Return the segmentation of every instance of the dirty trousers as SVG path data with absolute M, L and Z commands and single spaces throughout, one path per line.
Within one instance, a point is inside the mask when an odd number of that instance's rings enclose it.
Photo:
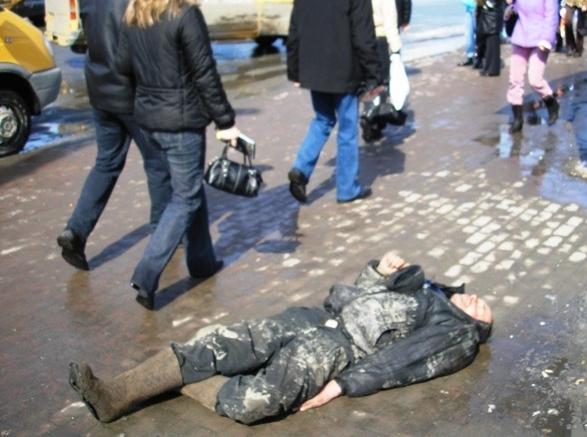
M 323 325 L 330 317 L 323 309 L 296 307 L 269 318 L 242 322 L 229 326 L 219 326 L 208 334 L 185 344 L 171 344 L 179 360 L 184 385 L 197 382 L 217 374 L 231 377 L 218 392 L 216 407 L 217 413 L 248 425 L 264 418 L 283 414 L 291 411 L 318 393 L 322 387 L 351 363 L 352 355 L 350 343 L 340 329 L 329 328 Z

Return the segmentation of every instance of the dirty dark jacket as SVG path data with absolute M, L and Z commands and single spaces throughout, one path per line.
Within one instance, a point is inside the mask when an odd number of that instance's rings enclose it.
M 287 42 L 287 74 L 289 80 L 300 83 L 303 88 L 321 92 L 336 93 L 355 93 L 362 89 L 370 89 L 381 83 L 379 64 L 376 48 L 376 43 L 371 0 L 294 0 Z
M 361 273 L 353 286 L 339 284 L 332 287 L 324 305 L 326 310 L 339 320 L 342 329 L 351 341 L 355 360 L 354 364 L 335 378 L 347 396 L 361 396 L 371 394 L 380 390 L 415 383 L 457 371 L 471 363 L 478 352 L 479 343 L 486 341 L 490 331 L 490 325 L 473 319 L 449 302 L 450 292 L 426 283 L 423 271 L 419 266 L 411 266 L 388 277 L 381 276 L 376 269 L 377 261 L 371 261 Z
M 503 4 L 502 0 L 482 0 L 478 2 L 478 6 L 476 10 L 477 32 L 480 35 L 492 35 L 499 34 L 503 26 Z
M 227 129 L 234 125 L 235 115 L 224 91 L 212 52 L 206 24 L 199 7 L 186 5 L 182 7 L 179 15 L 175 17 L 165 14 L 153 25 L 144 29 L 135 26 L 131 27 L 123 24 L 117 65 L 123 73 L 134 78 L 136 83 L 135 116 L 138 123 L 145 129 L 175 132 L 203 128 L 213 121 L 219 129 Z
M 115 63 L 122 17 L 125 11 L 128 0 L 80 0 L 80 14 L 84 31 L 87 41 L 88 50 L 86 56 L 85 74 L 90 102 L 94 108 L 118 114 L 132 114 L 134 103 L 134 87 L 130 78 L 120 73 L 116 68 Z

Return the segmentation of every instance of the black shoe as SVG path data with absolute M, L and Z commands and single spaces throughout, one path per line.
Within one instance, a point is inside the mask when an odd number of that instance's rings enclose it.
M 154 311 L 154 303 L 155 293 L 150 293 L 144 290 L 136 283 L 130 282 L 130 286 L 137 291 L 136 301 L 149 311 Z
M 84 251 L 85 247 L 85 242 L 69 228 L 66 228 L 57 238 L 58 245 L 62 248 L 62 256 L 64 260 L 77 269 L 88 271 L 89 267 Z
M 516 133 L 521 131 L 523 127 L 523 106 L 521 105 L 512 105 L 513 120 L 511 125 L 510 128 L 510 133 Z
M 219 259 L 215 260 L 212 267 L 210 271 L 204 272 L 200 272 L 194 273 L 190 272 L 190 276 L 193 278 L 200 279 L 205 279 L 214 275 L 224 267 L 224 263 L 222 259 Z
M 473 62 L 473 57 L 468 57 L 458 63 L 457 66 L 461 66 L 459 67 L 466 66 L 472 66 L 474 61 Z
M 482 69 L 483 67 L 483 59 L 475 56 L 472 66 L 473 69 Z
M 553 125 L 557 121 L 559 114 L 559 106 L 558 102 L 555 97 L 551 95 L 544 98 L 543 100 L 548 112 L 548 125 Z
M 293 197 L 301 203 L 306 203 L 307 199 L 306 192 L 306 186 L 308 181 L 306 177 L 300 170 L 296 168 L 292 168 L 288 173 L 288 178 L 290 182 L 289 190 Z
M 499 72 L 497 73 L 491 73 L 484 70 L 483 69 L 480 73 L 480 76 L 489 77 L 495 77 L 499 76 Z
M 353 198 L 342 200 L 337 200 L 338 203 L 349 203 L 358 200 L 364 199 L 372 195 L 372 191 L 371 188 L 367 187 L 365 188 L 361 188 L 360 192 L 355 196 Z

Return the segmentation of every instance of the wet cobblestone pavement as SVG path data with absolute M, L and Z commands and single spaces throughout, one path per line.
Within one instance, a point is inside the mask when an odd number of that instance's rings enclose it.
M 209 189 L 210 218 L 216 249 L 228 265 L 216 276 L 200 284 L 189 280 L 180 249 L 164 273 L 154 312 L 147 312 L 135 302 L 127 282 L 147 240 L 148 197 L 139 155 L 134 148 L 112 198 L 86 249 L 92 271 L 76 272 L 61 260 L 55 241 L 74 205 L 95 153 L 91 139 L 0 160 L 0 284 L 4 313 L 0 319 L 0 435 L 339 435 L 495 435 L 587 435 L 587 181 L 571 172 L 579 156 L 576 130 L 578 109 L 587 104 L 587 77 L 584 60 L 553 55 L 546 76 L 567 91 L 561 96 L 561 119 L 553 126 L 525 124 L 523 135 L 511 137 L 507 132 L 509 109 L 505 104 L 507 68 L 499 78 L 480 78 L 475 70 L 453 68 L 459 56 L 451 54 L 409 63 L 412 91 L 410 120 L 404 128 L 388 128 L 382 142 L 361 146 L 361 182 L 374 188 L 372 198 L 348 205 L 336 205 L 334 189 L 334 143 L 331 139 L 309 184 L 309 205 L 300 207 L 289 195 L 286 176 L 311 115 L 308 94 L 275 77 L 256 95 L 239 94 L 233 102 L 241 129 L 258 141 L 257 163 L 264 171 L 265 188 L 257 199 L 238 198 Z M 363 398 L 341 398 L 319 409 L 248 428 L 212 414 L 186 396 L 170 396 L 110 425 L 97 424 L 67 385 L 67 363 L 73 359 L 91 362 L 100 376 L 111 376 L 136 364 L 173 340 L 187 340 L 202 326 L 273 314 L 291 305 L 319 305 L 333 282 L 351 281 L 366 261 L 394 248 L 411 262 L 421 263 L 430 278 L 447 283 L 467 282 L 467 288 L 489 300 L 496 314 L 493 336 L 472 365 L 455 375 Z M 221 148 L 209 135 L 208 155 L 211 159 Z

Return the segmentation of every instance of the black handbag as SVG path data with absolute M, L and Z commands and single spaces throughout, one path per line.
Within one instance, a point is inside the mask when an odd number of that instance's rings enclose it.
M 248 197 L 256 197 L 263 182 L 260 172 L 253 164 L 250 155 L 242 151 L 244 159 L 242 163 L 237 163 L 227 158 L 229 145 L 225 145 L 221 156 L 214 159 L 209 164 L 205 174 L 205 181 L 211 186 L 217 189 L 233 194 Z

